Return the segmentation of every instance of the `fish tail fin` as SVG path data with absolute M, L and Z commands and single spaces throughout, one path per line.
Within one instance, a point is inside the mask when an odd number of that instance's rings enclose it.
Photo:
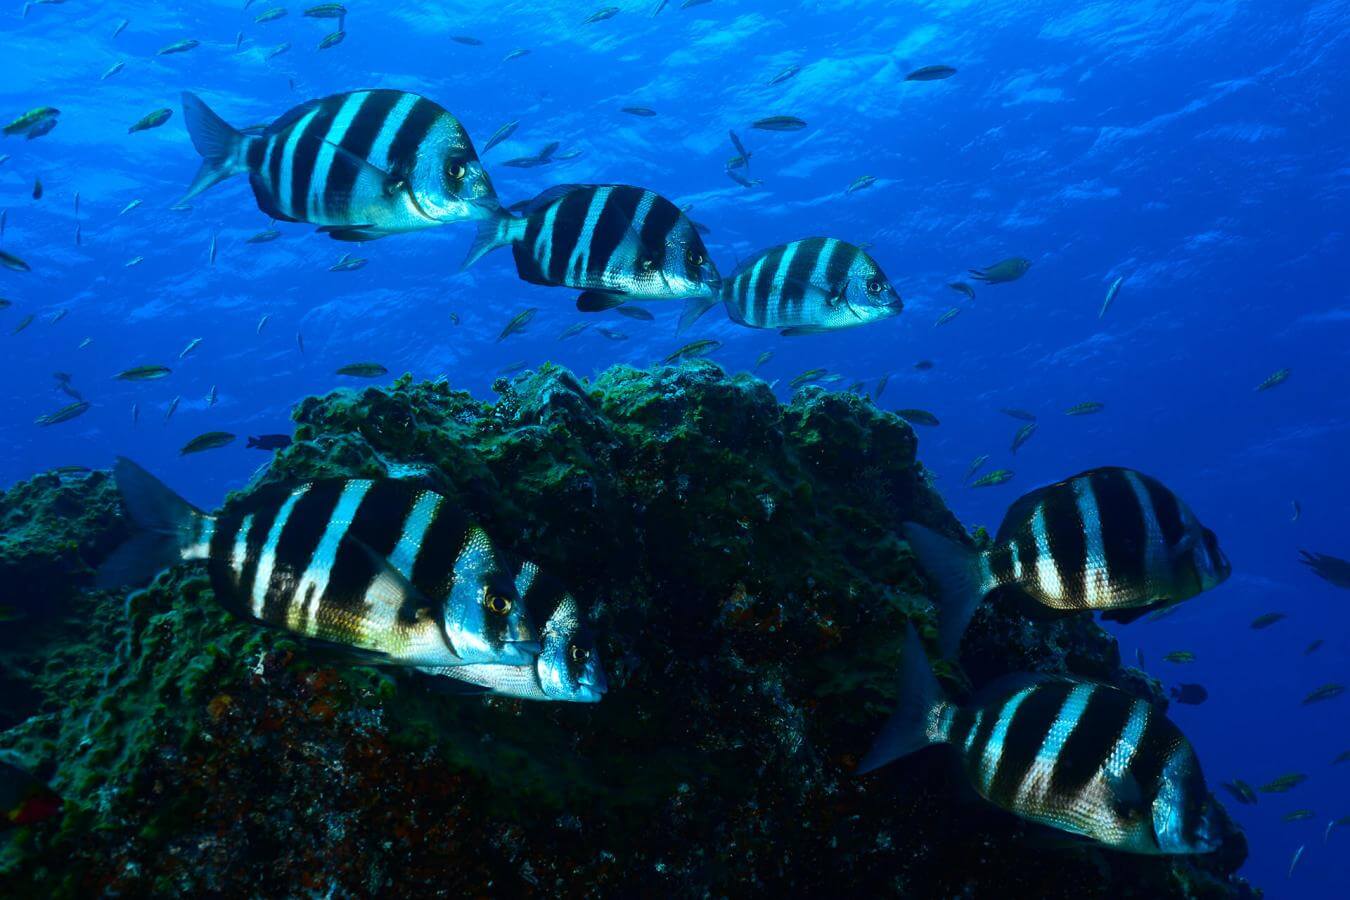
M 681 314 L 677 328 L 677 334 L 682 333 L 703 315 L 719 302 L 720 297 L 716 295 L 710 297 L 696 296 L 688 299 Z
M 524 236 L 526 220 L 511 215 L 505 212 L 501 212 L 479 223 L 474 241 L 461 266 L 461 271 L 467 270 L 481 258 L 497 248 L 510 245 Z
M 938 613 L 939 649 L 944 657 L 953 657 L 958 651 L 966 628 L 987 591 L 980 562 L 981 554 L 923 526 L 908 522 L 903 524 L 902 531 L 912 550 L 936 591 L 935 604 Z
M 194 147 L 203 158 L 203 162 L 187 192 L 179 203 L 187 202 L 214 185 L 247 169 L 244 151 L 251 139 L 230 125 L 212 110 L 197 95 L 185 91 L 182 95 L 183 112 L 187 129 Z
M 99 567 L 97 578 L 98 586 L 107 588 L 146 582 L 163 569 L 184 560 L 206 559 L 215 520 L 193 506 L 144 469 L 128 459 L 119 457 L 114 467 L 116 485 L 133 523 L 134 534 Z
M 950 717 L 943 712 L 950 706 L 929 665 L 928 658 L 920 640 L 912 625 L 907 625 L 902 647 L 896 711 L 886 723 L 870 750 L 860 763 L 854 775 L 864 774 L 933 744 L 946 742 L 946 722 Z

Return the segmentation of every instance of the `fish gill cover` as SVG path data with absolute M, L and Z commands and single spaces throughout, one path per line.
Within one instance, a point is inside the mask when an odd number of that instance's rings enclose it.
M 577 4 L 146 2 L 27 1 L 0 18 L 8 76 L 0 81 L 0 434 L 0 809 L 0 889 L 22 894 L 819 893 L 844 886 L 913 895 L 1236 896 L 1252 882 L 1298 897 L 1346 894 L 1345 636 L 1347 444 L 1343 205 L 1347 130 L 1341 115 L 1350 12 L 1342 2 L 1300 5 L 828 2 L 788 8 L 753 0 Z M 1208 797 L 1220 785 L 1248 839 Z M 1000 528 L 968 540 L 954 516 Z

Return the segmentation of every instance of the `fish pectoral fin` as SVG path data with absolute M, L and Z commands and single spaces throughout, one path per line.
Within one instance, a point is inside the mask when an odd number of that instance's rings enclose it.
M 609 310 L 624 304 L 627 299 L 622 295 L 614 292 L 598 291 L 585 291 L 577 297 L 576 308 L 582 312 L 599 312 Z
M 326 234 L 332 239 L 344 242 L 368 242 L 387 236 L 390 232 L 379 229 L 371 225 L 353 225 L 349 226 L 322 226 L 317 229 L 318 232 Z
M 802 325 L 785 328 L 780 330 L 780 335 L 786 337 L 810 335 L 826 333 L 833 330 L 827 327 L 818 325 Z
M 459 680 L 448 674 L 436 673 L 418 669 L 419 682 L 428 689 L 438 694 L 458 696 L 480 696 L 492 693 L 492 688 Z
M 531 199 L 512 207 L 513 211 L 518 207 L 520 213 L 527 217 L 548 206 L 569 193 L 588 186 L 580 184 L 561 184 L 550 187 Z
M 377 552 L 363 541 L 348 532 L 342 539 L 342 544 L 352 547 L 354 551 L 368 555 L 377 574 L 376 579 L 367 590 L 367 600 L 379 603 L 380 598 L 376 591 L 376 582 L 383 578 L 392 590 L 384 599 L 399 600 L 397 615 L 398 621 L 405 624 L 413 624 L 440 609 L 440 604 L 423 593 L 382 554 Z
M 1121 624 L 1130 624 L 1147 615 L 1173 605 L 1174 601 L 1167 599 L 1162 599 L 1143 606 L 1136 607 L 1111 609 L 1103 611 L 1102 616 L 1103 620 L 1115 622 Z
M 1132 773 L 1126 771 L 1119 773 L 1104 773 L 1104 778 L 1110 790 L 1110 801 L 1117 816 L 1126 820 L 1137 818 L 1146 805 L 1142 787 Z
M 344 662 L 375 667 L 382 667 L 407 665 L 382 651 L 360 647 L 318 637 L 303 637 L 302 645 L 318 654 L 335 657 Z

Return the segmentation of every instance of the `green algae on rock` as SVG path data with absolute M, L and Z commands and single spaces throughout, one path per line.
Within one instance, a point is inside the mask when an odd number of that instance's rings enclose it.
M 37 565 L 0 543 L 13 591 L 56 591 L 83 613 L 79 624 L 6 641 L 6 659 L 33 698 L 31 712 L 0 734 L 0 746 L 49 771 L 71 810 L 54 827 L 25 829 L 0 854 L 0 889 L 56 885 L 54 893 L 395 896 L 507 893 L 597 895 L 871 891 L 916 895 L 1242 897 L 1240 838 L 1211 858 L 1177 860 L 1035 846 L 1034 829 L 996 810 L 958 802 L 958 781 L 931 752 L 862 779 L 849 774 L 891 710 L 898 645 L 908 620 L 932 635 L 926 586 L 897 530 L 911 520 L 963 539 L 961 527 L 929 485 L 912 428 L 864 398 L 807 387 L 784 406 L 761 381 L 700 360 L 646 371 L 616 366 L 588 385 L 552 365 L 496 383 L 496 402 L 404 376 L 387 389 L 342 390 L 298 404 L 294 445 L 278 453 L 258 484 L 325 476 L 380 476 L 399 464 L 425 465 L 436 487 L 470 509 L 502 545 L 564 579 L 596 624 L 612 689 L 595 707 L 444 696 L 411 675 L 355 667 L 221 612 L 200 572 L 180 567 L 130 596 L 89 591 L 83 577 L 126 533 L 104 474 L 87 475 L 77 488 L 106 513 L 60 524 L 41 513 L 67 485 L 43 475 L 0 496 L 0 523 L 29 529 L 48 562 Z M 1085 617 L 1035 623 L 986 604 L 966 637 L 963 667 L 974 685 L 1023 667 L 1096 677 L 1158 699 L 1156 685 L 1122 671 L 1113 640 Z M 73 555 L 65 578 L 47 527 Z

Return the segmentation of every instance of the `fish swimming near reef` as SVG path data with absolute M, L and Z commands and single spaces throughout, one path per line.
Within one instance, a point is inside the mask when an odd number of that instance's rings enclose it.
M 108 587 L 142 583 L 167 566 L 186 561 L 205 562 L 217 600 L 233 613 L 347 651 L 354 658 L 373 664 L 422 667 L 474 664 L 531 665 L 538 650 L 538 632 L 516 589 L 511 568 L 489 536 L 450 500 L 409 479 L 329 479 L 265 487 L 213 516 L 196 509 L 135 463 L 120 457 L 113 470 L 117 486 L 138 533 L 111 556 L 99 571 L 99 583 Z
M 577 600 L 555 580 L 543 575 L 533 563 L 525 562 L 516 576 L 515 585 L 523 603 L 535 621 L 542 621 L 540 652 L 533 664 L 517 665 L 478 664 L 421 669 L 427 674 L 448 677 L 459 683 L 452 691 L 458 693 L 486 693 L 529 700 L 595 703 L 600 701 L 607 688 L 607 680 L 599 657 L 594 631 L 582 621 Z
M 1063 611 L 1100 610 L 1107 619 L 1129 623 L 1150 611 L 1175 604 L 1222 584 L 1232 569 L 1215 536 L 1172 491 L 1152 477 L 1126 468 L 1104 467 L 1085 472 L 1023 495 L 1007 510 L 992 547 L 980 552 L 951 540 L 923 526 L 905 522 L 902 530 L 937 592 L 941 649 L 946 656 L 955 652 L 968 622 L 981 601 L 997 589 L 1008 589 L 1025 596 L 1044 608 Z
M 1208 691 L 1203 685 L 1192 683 L 1181 683 L 1170 688 L 1170 696 L 1178 703 L 1189 705 L 1201 705 L 1208 699 Z
M 245 447 L 267 451 L 277 451 L 291 446 L 293 440 L 290 436 L 282 434 L 267 434 L 259 436 L 249 436 Z
M 260 211 L 277 220 L 312 223 L 337 240 L 362 241 L 454 222 L 493 218 L 499 209 L 496 195 L 465 130 L 456 118 L 431 100 L 404 91 L 366 90 L 328 96 L 291 109 L 255 136 L 231 127 L 194 94 L 183 93 L 184 116 L 192 143 L 205 160 L 180 204 L 235 174 L 247 173 Z
M 903 301 L 883 271 L 871 256 L 857 246 L 834 238 L 813 237 L 774 247 L 748 259 L 723 282 L 720 295 L 690 298 L 681 317 L 679 328 L 684 330 L 720 300 L 732 322 L 754 328 L 772 328 L 787 336 L 823 333 L 866 324 L 897 315 L 903 310 Z
M 553 187 L 522 206 L 522 218 L 504 214 L 480 225 L 477 238 L 465 261 L 466 268 L 497 247 L 511 246 L 519 278 L 533 284 L 571 287 L 584 291 L 577 302 L 578 309 L 590 312 L 614 307 L 614 299 L 652 301 L 698 297 L 715 299 L 722 281 L 695 226 L 671 201 L 652 191 L 627 185 L 572 185 Z
M 859 775 L 934 744 L 950 744 L 959 755 L 965 775 L 980 796 L 1022 818 L 1090 839 L 1103 846 L 1140 854 L 1200 854 L 1219 848 L 1224 822 L 1206 786 L 1198 758 L 1184 735 L 1156 706 L 1115 687 L 1083 681 L 1015 676 L 990 686 L 971 705 L 957 706 L 944 697 L 915 631 L 907 625 L 899 696 L 904 700 L 858 768 Z
M 1031 268 L 1031 261 L 1017 256 L 1000 261 L 983 269 L 972 269 L 968 272 L 973 279 L 989 284 L 998 284 L 1012 282 L 1022 277 Z

